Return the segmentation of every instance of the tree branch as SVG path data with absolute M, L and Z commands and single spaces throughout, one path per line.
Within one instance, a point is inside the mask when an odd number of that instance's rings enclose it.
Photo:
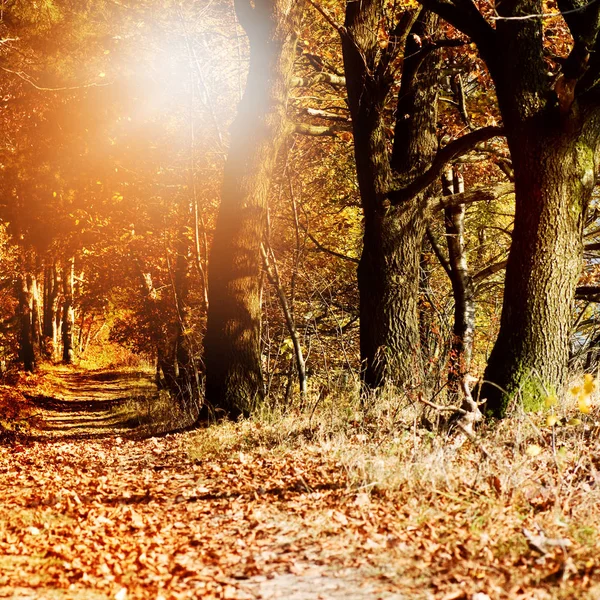
M 426 8 L 436 13 L 457 29 L 469 37 L 476 44 L 484 58 L 493 57 L 496 38 L 496 31 L 485 19 L 472 0 L 419 0 Z
M 435 255 L 448 276 L 451 279 L 452 276 L 450 263 L 445 257 L 430 228 L 429 225 L 426 229 L 426 235 L 429 242 Z
M 584 252 L 589 252 L 596 251 L 600 250 L 600 242 L 596 242 L 592 243 L 586 244 L 584 246 Z
M 324 246 L 311 234 L 305 230 L 307 237 L 313 242 L 317 249 L 324 252 L 341 259 L 357 264 L 359 263 L 359 259 L 345 255 Z
M 503 129 L 499 127 L 489 126 L 471 132 L 453 141 L 448 144 L 438 152 L 431 166 L 427 171 L 404 188 L 388 192 L 387 197 L 392 205 L 398 205 L 420 193 L 436 181 L 443 170 L 446 164 L 476 147 L 476 145 L 493 137 L 503 135 Z
M 310 87 L 319 83 L 324 83 L 336 86 L 346 86 L 346 81 L 345 77 L 330 73 L 322 72 L 313 76 L 305 77 L 295 77 L 291 79 L 291 87 Z
M 510 183 L 503 183 L 490 186 L 475 188 L 468 191 L 450 196 L 440 196 L 432 198 L 428 204 L 428 209 L 430 213 L 449 207 L 464 204 L 469 204 L 480 201 L 492 201 L 509 194 L 514 193 L 514 184 Z
M 489 277 L 498 272 L 506 268 L 507 260 L 503 260 L 490 265 L 481 270 L 472 277 L 474 284 L 478 284 Z
M 330 25 L 342 36 L 346 35 L 346 28 L 342 25 L 338 24 L 335 20 L 326 9 L 313 0 L 308 0 L 309 4 L 319 12 L 328 23 Z
M 593 302 L 600 302 L 600 286 L 583 285 L 576 288 L 575 299 L 581 299 Z
M 338 121 L 346 123 L 350 123 L 350 118 L 346 115 L 342 115 L 324 110 L 307 107 L 302 109 L 302 113 L 303 112 L 310 116 L 317 117 L 322 119 Z
M 330 126 L 322 126 L 303 123 L 293 123 L 293 133 L 310 136 L 319 137 L 329 136 L 334 137 L 337 132 L 344 131 L 351 131 L 350 123 L 337 123 Z

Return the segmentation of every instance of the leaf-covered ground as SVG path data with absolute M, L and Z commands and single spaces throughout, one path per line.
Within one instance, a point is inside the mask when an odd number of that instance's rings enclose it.
M 561 458 L 538 438 L 541 454 L 527 457 L 524 435 L 520 449 L 497 443 L 498 451 L 485 465 L 477 447 L 465 447 L 453 455 L 416 439 L 417 431 L 401 433 L 391 442 L 352 415 L 342 436 L 299 427 L 300 417 L 269 423 L 257 421 L 213 426 L 205 430 L 140 440 L 127 439 L 119 433 L 103 439 L 28 440 L 25 436 L 8 437 L 0 447 L 0 598 L 174 598 L 397 599 L 600 598 L 597 436 L 586 435 L 592 454 Z M 423 452 L 413 453 L 421 443 Z

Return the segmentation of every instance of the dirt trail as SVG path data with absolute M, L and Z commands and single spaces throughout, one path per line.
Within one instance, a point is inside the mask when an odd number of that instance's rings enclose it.
M 152 403 L 158 401 L 159 393 L 151 374 L 143 371 L 119 370 L 75 371 L 71 369 L 55 367 L 43 374 L 43 385 L 23 394 L 34 404 L 34 433 L 42 436 L 93 437 L 121 434 L 140 427 L 149 416 Z
M 140 406 L 150 406 L 159 396 L 149 375 L 124 372 L 78 373 L 64 369 L 51 372 L 28 394 L 34 404 L 39 435 L 34 438 L 5 436 L 0 444 L 0 599 L 171 600 L 203 598 L 225 600 L 545 600 L 578 598 L 592 600 L 600 598 L 596 567 L 597 553 L 590 544 L 571 545 L 568 558 L 563 547 L 554 546 L 543 556 L 528 545 L 522 527 L 533 530 L 545 513 L 548 532 L 556 520 L 552 502 L 524 515 L 525 497 L 512 506 L 512 495 L 499 493 L 493 481 L 482 492 L 471 485 L 446 491 L 425 484 L 391 491 L 357 483 L 326 439 L 319 441 L 302 432 L 297 438 L 281 439 L 262 422 L 226 423 L 202 430 L 143 439 L 128 436 L 144 427 Z
M 178 434 L 156 439 L 132 441 L 117 437 L 98 440 L 60 440 L 0 446 L 0 598 L 147 599 L 159 600 L 204 598 L 314 600 L 397 600 L 426 596 L 402 594 L 390 579 L 394 572 L 386 557 L 386 533 L 379 533 L 378 516 L 346 494 L 346 485 L 334 465 L 323 463 L 318 456 L 246 455 L 192 461 L 187 450 L 194 445 L 192 434 Z M 362 528 L 349 527 L 347 509 L 361 518 Z
M 357 551 L 361 547 L 344 532 L 344 515 L 334 508 L 341 498 L 345 505 L 345 486 L 336 468 L 314 457 L 264 456 L 262 450 L 254 457 L 237 452 L 233 457 L 209 455 L 208 460 L 193 459 L 194 434 L 175 434 L 160 438 L 126 439 L 144 426 L 145 417 L 156 416 L 150 407 L 160 396 L 150 374 L 123 370 L 81 372 L 55 367 L 45 371 L 38 385 L 23 394 L 33 403 L 32 436 L 0 445 L 0 598 L 37 599 L 71 598 L 75 599 L 190 598 L 321 600 L 401 600 L 405 598 Z M 149 407 L 146 415 L 140 413 L 140 407 Z

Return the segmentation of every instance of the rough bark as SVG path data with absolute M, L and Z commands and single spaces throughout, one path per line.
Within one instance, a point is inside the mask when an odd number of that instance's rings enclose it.
M 470 0 L 422 0 L 424 5 L 437 12 L 474 41 L 493 78 L 514 169 L 516 213 L 512 245 L 507 265 L 504 301 L 499 335 L 490 357 L 479 394 L 487 400 L 487 411 L 497 417 L 505 416 L 509 401 L 519 393 L 528 407 L 535 407 L 544 395 L 561 387 L 566 370 L 574 290 L 581 263 L 582 225 L 596 177 L 600 136 L 600 96 L 598 86 L 600 79 L 600 4 L 593 2 L 584 4 L 576 0 L 558 0 L 574 40 L 573 47 L 557 77 L 550 77 L 544 54 L 543 19 L 521 17 L 544 13 L 542 0 L 517 0 L 497 3 L 498 19 L 494 30 Z
M 209 265 L 209 302 L 207 332 L 205 339 L 206 401 L 214 410 L 231 417 L 251 413 L 264 394 L 261 361 L 261 338 L 260 250 L 265 224 L 267 197 L 278 151 L 292 128 L 285 117 L 294 60 L 298 26 L 301 13 L 301 3 L 295 0 L 236 0 L 236 13 L 250 40 L 250 65 L 246 89 L 231 129 L 231 145 L 225 169 L 221 203 Z
M 358 282 L 360 297 L 360 346 L 364 383 L 369 387 L 378 387 L 387 381 L 398 386 L 414 387 L 423 384 L 423 365 L 421 353 L 418 313 L 419 283 L 419 262 L 427 218 L 420 203 L 422 192 L 394 205 L 384 200 L 394 181 L 406 186 L 429 166 L 437 148 L 436 126 L 437 122 L 437 59 L 434 52 L 422 59 L 415 44 L 416 35 L 433 34 L 437 18 L 426 12 L 417 19 L 417 13 L 408 11 L 401 17 L 387 48 L 380 53 L 377 33 L 384 6 L 379 0 L 368 0 L 361 3 L 347 3 L 345 26 L 348 34 L 341 36 L 349 101 L 354 135 L 356 168 L 364 217 L 363 249 L 358 269 Z M 406 55 L 397 111 L 399 116 L 396 126 L 392 156 L 387 149 L 386 125 L 383 118 L 383 109 L 395 74 L 390 67 L 396 57 L 388 54 L 401 51 Z
M 526 407 L 535 408 L 545 394 L 556 391 L 566 376 L 574 295 L 581 267 L 583 222 L 586 209 L 590 200 L 594 175 L 594 152 L 577 132 L 568 135 L 561 129 L 553 133 L 545 127 L 543 131 L 519 134 L 512 148 L 516 191 L 516 211 L 511 250 L 506 269 L 505 289 L 500 331 L 488 362 L 480 395 L 487 400 L 487 410 L 496 417 L 504 417 L 509 400 L 519 393 Z

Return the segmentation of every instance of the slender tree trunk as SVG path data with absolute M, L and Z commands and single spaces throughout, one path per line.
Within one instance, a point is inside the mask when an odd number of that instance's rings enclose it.
M 65 262 L 63 270 L 63 295 L 62 318 L 62 347 L 63 345 L 62 359 L 65 364 L 71 364 L 74 358 L 73 343 L 73 333 L 75 317 L 74 306 L 74 257 Z
M 536 408 L 546 394 L 557 391 L 564 380 L 567 366 L 570 330 L 575 288 L 581 270 L 583 221 L 593 188 L 595 167 L 593 146 L 579 130 L 570 133 L 559 127 L 554 129 L 547 123 L 537 127 L 513 132 L 509 139 L 515 172 L 516 206 L 515 223 L 507 269 L 500 332 L 488 362 L 480 395 L 487 400 L 487 411 L 497 417 L 504 417 L 510 399 L 519 393 L 526 408 Z
M 40 299 L 38 282 L 35 274 L 28 275 L 28 284 L 30 288 L 32 301 L 31 308 L 31 319 L 32 339 L 36 356 L 40 356 L 42 351 L 42 343 L 43 339 L 42 332 L 42 303 Z
M 266 248 L 263 244 L 261 251 L 265 271 L 271 284 L 275 287 L 286 324 L 293 346 L 300 391 L 303 399 L 305 398 L 307 391 L 307 386 L 306 365 L 300 340 L 291 306 L 282 284 L 276 259 L 273 250 L 269 244 Z M 291 381 L 293 372 L 291 370 L 289 381 Z M 286 398 L 289 396 L 286 391 Z
M 35 371 L 37 364 L 37 357 L 33 334 L 34 330 L 33 323 L 34 318 L 32 284 L 31 275 L 27 274 L 22 274 L 18 279 L 17 287 L 18 305 L 18 313 L 20 324 L 20 333 L 19 356 L 25 370 L 31 372 Z
M 230 417 L 250 413 L 264 395 L 261 359 L 261 340 L 260 247 L 264 233 L 267 198 L 278 151 L 291 129 L 286 118 L 288 94 L 294 61 L 297 35 L 302 3 L 293 0 L 236 0 L 236 13 L 250 40 L 250 66 L 245 94 L 240 103 L 237 117 L 231 129 L 231 146 L 225 169 L 221 205 L 214 238 L 209 269 L 209 302 L 207 332 L 205 339 L 206 385 L 206 400 L 211 407 Z
M 57 266 L 54 262 L 44 268 L 44 294 L 43 317 L 43 335 L 45 342 L 45 346 L 46 356 L 51 359 L 55 359 L 59 344 L 58 335 L 60 319 L 60 281 Z
M 450 270 L 449 272 L 454 298 L 454 320 L 450 353 L 450 360 L 448 378 L 448 393 L 454 400 L 458 397 L 464 380 L 470 369 L 475 327 L 475 310 L 474 287 L 468 268 L 464 236 L 465 205 L 461 205 L 456 207 L 446 208 L 444 212 Z M 464 181 L 458 171 L 454 170 L 444 174 L 443 188 L 446 195 L 464 192 Z
M 174 280 L 174 297 L 176 313 L 175 357 L 177 398 L 183 408 L 189 408 L 191 404 L 196 404 L 199 397 L 200 387 L 199 373 L 193 359 L 193 354 L 188 332 L 188 293 L 189 249 L 187 240 L 182 229 L 177 245 L 177 256 Z M 186 202 L 186 213 L 188 207 Z

